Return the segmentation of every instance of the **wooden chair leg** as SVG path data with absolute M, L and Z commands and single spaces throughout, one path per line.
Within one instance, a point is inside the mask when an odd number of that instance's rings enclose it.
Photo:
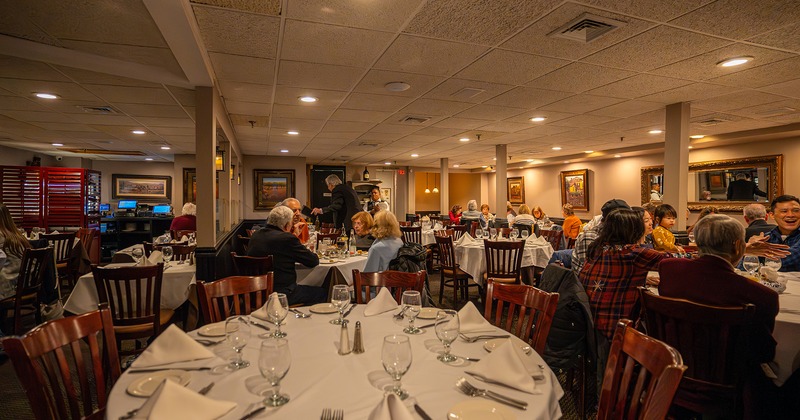
M 442 304 L 442 303 L 444 288 L 445 283 L 445 279 L 444 270 L 440 270 L 440 284 L 439 303 L 440 308 Z

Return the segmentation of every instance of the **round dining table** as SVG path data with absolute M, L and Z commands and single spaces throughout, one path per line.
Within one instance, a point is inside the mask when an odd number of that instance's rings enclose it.
M 384 387 L 392 382 L 380 363 L 383 336 L 402 333 L 405 322 L 395 320 L 393 311 L 369 317 L 363 316 L 365 305 L 358 305 L 348 317 L 351 342 L 356 321 L 361 321 L 365 353 L 338 355 L 338 346 L 341 328 L 328 322 L 339 314 L 314 314 L 307 318 L 289 317 L 281 328 L 286 333 L 291 353 L 291 367 L 281 384 L 280 392 L 289 395 L 290 401 L 284 406 L 264 410 L 252 418 L 318 419 L 324 409 L 344 410 L 344 419 L 367 419 L 374 408 L 383 401 Z M 471 384 L 528 402 L 526 411 L 504 405 L 500 408 L 516 419 L 557 419 L 562 415 L 559 403 L 563 391 L 555 376 L 535 351 L 528 355 L 543 367 L 544 377 L 535 381 L 538 394 L 529 394 L 505 386 L 479 381 L 464 372 L 475 363 L 460 359 L 454 364 L 445 364 L 436 359 L 441 346 L 431 326 L 422 334 L 410 336 L 413 361 L 409 370 L 402 378 L 402 386 L 410 395 L 404 402 L 415 419 L 421 418 L 412 407 L 416 403 L 434 419 L 443 419 L 453 407 L 470 400 L 470 404 L 479 404 L 487 410 L 500 405 L 494 401 L 462 394 L 455 385 L 459 378 L 466 377 Z M 258 369 L 259 348 L 262 340 L 257 335 L 266 331 L 252 327 L 251 337 L 243 351 L 243 358 L 251 363 L 249 367 L 232 371 L 220 365 L 210 370 L 192 370 L 188 388 L 197 391 L 214 382 L 214 386 L 205 396 L 212 399 L 236 402 L 237 406 L 221 418 L 237 419 L 261 406 L 267 386 Z M 116 419 L 143 404 L 147 399 L 130 396 L 125 390 L 136 380 L 147 374 L 124 372 L 110 392 L 106 414 L 108 419 Z M 470 344 L 457 338 L 452 347 L 452 353 L 462 357 L 479 358 L 488 356 L 482 340 Z M 224 340 L 208 348 L 221 357 L 231 352 Z M 417 325 L 421 326 L 434 321 L 417 319 Z M 522 343 L 515 336 L 508 339 Z M 216 358 L 216 364 L 223 364 L 223 360 Z M 308 313 L 310 308 L 299 308 Z M 189 335 L 196 337 L 197 330 Z
M 486 271 L 486 262 L 484 246 L 484 241 L 481 239 L 455 246 L 456 259 L 459 264 L 459 268 L 472 276 L 475 281 L 482 285 L 483 283 L 483 276 Z M 551 245 L 545 240 L 537 240 L 535 241 L 527 240 L 525 245 L 521 263 L 521 267 L 528 267 L 533 266 L 541 268 L 546 267 L 554 251 Z

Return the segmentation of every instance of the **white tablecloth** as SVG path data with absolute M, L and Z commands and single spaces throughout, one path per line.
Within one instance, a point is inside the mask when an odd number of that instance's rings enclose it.
M 461 269 L 470 274 L 475 281 L 482 285 L 483 283 L 483 276 L 486 271 L 486 264 L 483 240 L 478 240 L 478 242 L 463 246 L 455 246 L 456 258 Z M 533 266 L 542 268 L 546 267 L 554 251 L 552 247 L 549 243 L 541 244 L 536 244 L 526 243 L 521 263 L 521 267 L 526 267 Z
M 339 271 L 342 277 L 349 285 L 353 285 L 352 270 L 357 269 L 363 271 L 366 264 L 367 256 L 355 256 L 335 263 L 321 263 L 317 266 L 313 268 L 308 268 L 296 263 L 297 280 L 297 284 L 312 286 L 321 286 L 331 269 L 335 269 Z
M 299 419 L 317 419 L 324 408 L 344 409 L 344 419 L 365 419 L 382 398 L 383 390 L 373 385 L 369 378 L 377 379 L 385 383 L 391 382 L 381 365 L 381 349 L 383 337 L 388 334 L 401 333 L 402 326 L 394 323 L 391 312 L 368 318 L 362 316 L 365 305 L 358 305 L 348 319 L 352 321 L 361 320 L 363 329 L 365 353 L 338 356 L 336 344 L 339 340 L 340 328 L 327 322 L 335 316 L 315 314 L 309 319 L 287 318 L 287 325 L 281 329 L 287 333 L 292 357 L 291 369 L 281 383 L 281 392 L 290 395 L 289 403 L 279 408 L 269 408 L 254 418 Z M 455 388 L 456 381 L 461 377 L 468 377 L 471 383 L 529 402 L 528 411 L 507 407 L 519 419 L 556 419 L 562 415 L 558 401 L 564 394 L 556 378 L 549 369 L 545 368 L 545 379 L 536 381 L 537 388 L 543 391 L 541 395 L 530 395 L 504 386 L 483 383 L 463 373 L 471 364 L 466 362 L 461 366 L 446 365 L 436 360 L 437 354 L 425 347 L 438 343 L 433 329 L 429 327 L 424 334 L 411 336 L 413 361 L 410 369 L 402 379 L 402 387 L 410 393 L 407 406 L 415 401 L 435 419 L 444 419 L 449 408 L 458 403 L 470 399 Z M 253 385 L 265 385 L 257 367 L 260 339 L 252 338 L 243 351 L 244 359 L 250 362 L 250 367 L 235 372 L 191 371 L 191 380 L 187 387 L 197 391 L 214 380 L 216 386 L 206 395 L 210 398 L 239 402 L 239 406 L 222 419 L 239 419 L 251 403 L 257 403 L 264 399 L 250 391 Z M 128 396 L 126 389 L 132 381 L 145 375 L 124 373 L 119 379 L 111 392 L 105 418 L 115 419 L 144 403 L 145 399 Z M 487 355 L 482 342 L 468 344 L 458 339 L 452 346 L 453 354 L 470 357 L 483 357 Z M 219 353 L 226 351 L 224 343 L 210 348 Z M 534 352 L 531 356 L 544 365 L 540 357 Z M 354 322 L 350 322 L 350 336 L 352 341 Z M 413 418 L 419 418 L 411 407 Z
M 776 374 L 779 378 L 774 381 L 779 387 L 790 377 L 792 373 L 800 368 L 800 273 L 795 272 L 791 273 L 781 273 L 781 277 L 788 277 L 787 288 L 779 297 L 780 310 L 777 316 L 773 336 L 777 342 L 774 364 L 777 365 Z
M 168 309 L 176 309 L 188 299 L 191 288 L 195 283 L 195 277 L 196 265 L 182 264 L 171 262 L 169 267 L 164 271 L 162 281 L 161 306 Z M 97 309 L 98 299 L 97 291 L 92 273 L 87 273 L 79 278 L 74 288 L 64 306 L 65 310 L 77 314 L 88 312 Z M 131 262 L 121 264 L 110 264 L 105 267 L 130 266 Z

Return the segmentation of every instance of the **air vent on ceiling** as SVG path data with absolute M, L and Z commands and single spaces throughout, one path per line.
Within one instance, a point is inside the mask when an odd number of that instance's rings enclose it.
M 409 115 L 402 118 L 402 119 L 398 121 L 402 123 L 413 124 L 422 124 L 430 120 L 433 117 L 419 116 L 413 116 Z
M 461 99 L 467 99 L 472 98 L 486 91 L 483 89 L 466 87 L 450 95 L 452 98 Z
M 114 108 L 110 106 L 78 106 L 78 108 L 82 109 L 84 112 L 92 114 L 103 115 L 119 114 L 119 112 Z
M 626 24 L 625 22 L 588 13 L 584 13 L 563 26 L 550 33 L 549 36 L 558 38 L 562 38 L 584 43 L 588 43 Z
M 704 127 L 714 126 L 723 123 L 730 121 L 728 120 L 717 117 L 713 118 L 707 119 L 706 120 L 698 121 L 697 124 Z
M 377 147 L 380 145 L 377 143 L 372 143 L 363 141 L 357 144 L 359 145 L 357 146 L 373 147 Z
M 144 156 L 145 153 L 138 151 L 109 150 L 99 149 L 94 149 L 62 148 L 60 150 L 78 154 L 108 155 L 125 156 Z

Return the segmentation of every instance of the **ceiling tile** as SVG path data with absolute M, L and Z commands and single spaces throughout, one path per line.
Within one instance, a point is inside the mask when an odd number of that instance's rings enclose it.
M 315 23 L 287 20 L 282 49 L 282 59 L 310 62 L 341 65 L 365 68 L 370 66 L 391 42 L 394 37 L 391 33 Z
M 461 102 L 439 100 L 422 98 L 417 100 L 400 110 L 400 113 L 411 115 L 434 116 L 452 115 L 473 106 L 473 104 Z
M 194 127 L 195 123 L 191 119 L 185 118 L 186 119 L 168 118 L 145 117 L 141 117 L 136 119 L 143 124 L 148 127 Z
M 684 80 L 646 74 L 639 74 L 632 77 L 605 85 L 601 87 L 588 91 L 589 94 L 596 95 L 631 99 L 691 84 L 692 82 Z
M 675 19 L 669 23 L 703 32 L 734 39 L 743 39 L 772 30 L 777 27 L 800 21 L 800 8 L 794 1 L 776 0 L 765 0 L 756 2 L 737 0 L 719 0 L 709 3 L 700 8 Z
M 175 105 L 175 101 L 171 95 L 163 88 L 148 88 L 119 86 L 86 84 L 82 86 L 99 97 L 112 103 L 151 104 Z
M 499 105 L 510 107 L 529 108 L 537 108 L 543 105 L 551 103 L 573 95 L 565 92 L 524 87 L 517 87 L 507 92 L 497 96 L 485 102 L 486 104 Z
M 339 106 L 347 95 L 347 91 L 339 91 L 307 88 L 286 86 L 278 86 L 275 93 L 275 104 L 281 104 L 292 105 L 313 108 L 326 109 L 332 111 Z M 319 100 L 313 103 L 304 103 L 298 99 L 303 96 L 313 96 Z
M 194 107 L 196 100 L 196 93 L 194 89 L 183 88 L 166 85 L 165 86 L 167 89 L 178 101 L 182 105 L 189 107 Z
M 785 100 L 785 97 L 772 94 L 755 91 L 744 91 L 697 101 L 692 104 L 699 108 L 717 111 L 727 111 L 735 109 L 781 101 Z
M 28 111 L 22 111 L 4 110 L 0 112 L 1 114 L 21 122 L 41 122 L 64 123 L 75 123 L 76 121 L 66 116 L 50 112 Z
M 745 44 L 736 43 L 650 71 L 650 73 L 667 76 L 693 80 L 706 80 L 735 73 L 766 64 L 790 58 L 793 54 Z M 717 63 L 730 58 L 743 56 L 753 56 L 755 60 L 742 66 L 730 67 L 717 66 Z
M 687 102 L 695 100 L 699 98 L 705 98 L 712 97 L 734 92 L 740 90 L 735 88 L 726 86 L 707 83 L 696 83 L 638 98 L 640 100 L 659 102 L 663 104 L 668 104 L 680 102 Z
M 660 109 L 664 109 L 664 104 L 657 102 L 649 102 L 637 100 L 631 100 L 592 111 L 590 114 L 594 115 L 621 118 L 625 118 L 640 114 L 646 111 Z
M 52 132 L 77 132 L 82 133 L 89 132 L 93 131 L 92 128 L 84 124 L 75 123 L 53 122 L 33 122 L 32 120 L 31 124 L 33 125 Z
M 395 0 L 388 2 L 354 2 L 350 0 L 326 0 L 323 5 L 313 2 L 289 2 L 286 15 L 289 18 L 336 24 L 352 27 L 364 28 L 396 32 L 411 17 L 423 0 Z
M 331 108 L 308 107 L 299 105 L 291 105 L 275 104 L 272 109 L 273 114 L 272 115 L 273 118 L 290 118 L 315 119 L 323 121 L 329 117 L 333 111 Z
M 346 121 L 367 122 L 378 123 L 383 121 L 392 114 L 388 112 L 369 111 L 344 109 L 341 108 L 336 111 L 333 114 L 329 119 L 333 121 Z
M 0 87 L 23 96 L 32 98 L 38 102 L 46 104 L 48 100 L 43 100 L 33 97 L 33 93 L 38 92 L 44 92 L 58 94 L 62 99 L 71 100 L 98 100 L 95 96 L 77 84 L 65 82 L 46 81 L 34 80 L 24 80 L 4 78 L 0 80 Z
M 362 134 L 371 128 L 376 124 L 365 122 L 338 121 L 326 121 L 322 132 L 325 133 L 341 132 L 350 133 L 355 133 Z
M 177 76 L 184 77 L 184 73 L 176 59 L 172 53 L 168 48 L 158 48 L 138 46 L 122 45 L 114 43 L 102 43 L 83 41 L 62 40 L 62 43 L 65 48 L 86 52 L 97 55 L 159 68 L 164 69 Z
M 617 119 L 616 117 L 582 114 L 584 115 L 577 115 L 572 117 L 566 118 L 554 123 L 555 125 L 569 127 L 595 127 L 596 125 L 605 123 Z
M 2 55 L 0 55 L 0 78 L 8 77 L 18 79 L 47 80 L 61 82 L 69 82 L 70 80 L 47 64 L 40 62 Z
M 410 125 L 382 123 L 375 126 L 370 129 L 371 132 L 386 133 L 393 133 L 408 134 L 420 130 L 422 127 Z
M 219 89 L 222 96 L 227 100 L 232 100 L 248 102 L 255 102 L 268 103 L 272 97 L 272 86 L 270 85 L 248 83 L 225 80 L 219 81 Z
M 617 0 L 584 0 L 584 2 L 595 6 L 614 10 L 620 13 L 661 21 L 667 20 L 684 14 L 691 11 L 712 0 L 640 0 L 628 2 L 621 2 Z
M 221 80 L 234 81 L 258 84 L 272 84 L 274 77 L 274 68 L 275 64 L 275 60 L 216 53 L 211 52 L 209 55 L 217 78 Z
M 756 104 L 749 104 L 741 108 L 730 110 L 728 112 L 746 117 L 758 119 L 781 119 L 788 123 L 787 116 L 793 115 L 795 119 L 797 115 L 800 114 L 800 100 L 796 99 L 785 99 L 778 101 L 755 105 Z
M 794 23 L 762 34 L 748 39 L 749 41 L 764 45 L 795 51 L 795 52 L 800 51 L 800 23 Z
M 549 110 L 563 112 L 575 112 L 580 113 L 592 111 L 600 108 L 622 102 L 622 99 L 584 94 L 579 94 L 539 108 L 543 110 Z
M 507 121 L 514 122 L 520 122 L 527 123 L 532 126 L 543 126 L 575 115 L 577 114 L 551 111 L 550 110 L 532 109 L 534 110 L 529 110 L 507 119 Z M 534 117 L 544 117 L 547 119 L 542 122 L 534 122 L 529 120 Z
M 411 102 L 411 98 L 388 95 L 380 95 L 361 93 L 352 93 L 341 105 L 342 109 L 368 110 L 375 111 L 397 112 L 397 111 Z
M 786 82 L 762 87 L 761 86 L 760 90 L 783 95 L 788 96 L 795 98 L 800 98 L 800 78 Z
M 517 123 L 505 121 L 498 121 L 480 127 L 481 130 L 493 131 L 498 132 L 511 133 L 526 129 L 530 127 L 530 124 L 521 123 Z
M 568 61 L 523 53 L 500 50 L 493 50 L 457 74 L 459 78 L 515 85 L 519 85 L 568 64 Z
M 265 116 L 270 115 L 271 104 L 267 104 L 250 102 L 246 102 L 230 100 L 225 100 L 225 107 L 229 113 L 249 115 Z
M 278 84 L 288 86 L 315 89 L 322 89 L 342 91 L 351 89 L 359 79 L 364 71 L 352 67 L 348 67 L 324 64 L 310 63 L 305 63 L 281 60 L 278 78 Z
M 499 94 L 507 91 L 513 88 L 511 85 L 492 83 L 481 81 L 450 78 L 445 81 L 423 96 L 427 98 L 447 100 L 455 100 L 463 102 L 480 103 Z M 468 89 L 474 89 L 470 92 Z
M 579 62 L 575 62 L 555 70 L 526 84 L 526 86 L 537 88 L 579 93 L 623 79 L 630 77 L 636 74 L 635 72 L 604 67 Z
M 728 75 L 715 78 L 709 80 L 710 82 L 723 84 L 731 86 L 740 87 L 762 88 L 772 84 L 777 84 L 796 79 L 798 74 L 797 69 L 800 68 L 800 57 L 794 57 L 789 59 L 763 65 Z
M 484 47 L 405 35 L 400 35 L 378 61 L 373 68 L 388 70 L 440 76 L 447 76 L 453 74 L 474 60 L 488 49 Z
M 496 105 L 484 104 L 480 104 L 457 114 L 456 117 L 468 119 L 487 120 L 493 120 L 491 121 L 506 119 L 524 112 L 525 110 L 521 108 L 515 108 Z
M 464 130 L 471 130 L 479 127 L 486 124 L 487 120 L 483 119 L 452 118 L 448 118 L 434 124 L 434 127 L 447 128 L 459 129 Z
M 121 111 L 133 117 L 138 117 L 142 116 L 147 117 L 184 118 L 188 117 L 185 110 L 179 106 L 167 105 L 132 104 L 115 104 L 115 107 Z
M 276 57 L 278 36 L 280 25 L 280 18 L 236 11 L 195 5 L 193 8 L 201 34 L 206 46 L 210 52 L 219 52 L 228 54 L 272 59 Z

